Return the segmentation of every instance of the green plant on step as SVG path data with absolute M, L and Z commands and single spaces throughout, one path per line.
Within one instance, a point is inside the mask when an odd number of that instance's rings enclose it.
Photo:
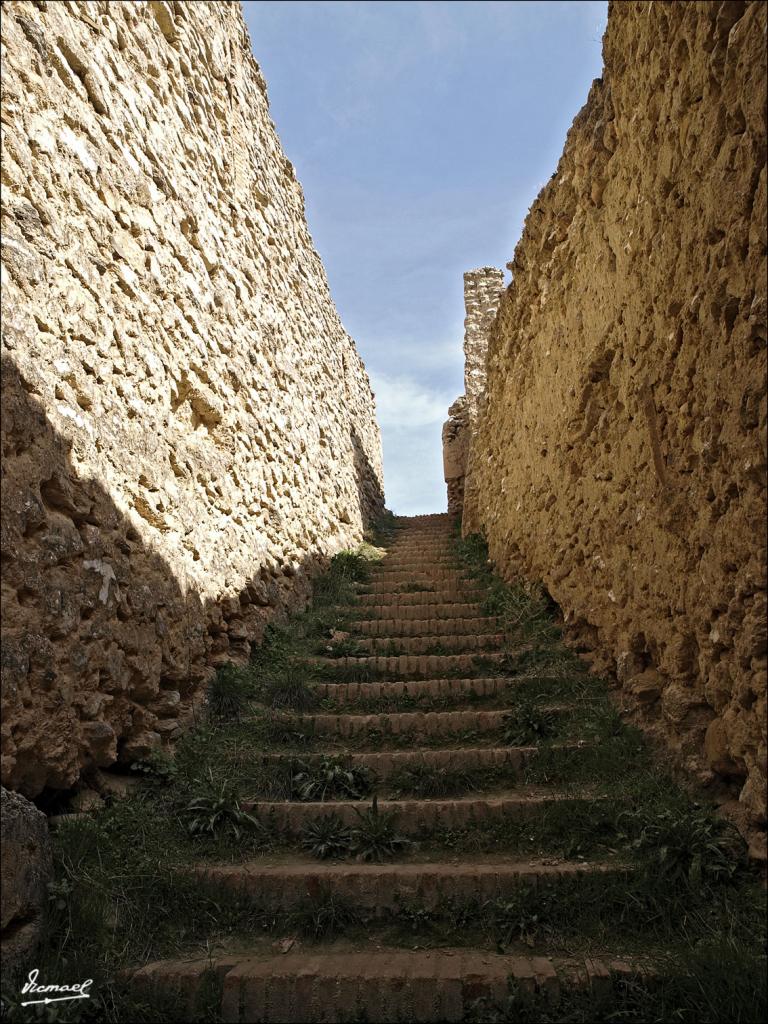
M 328 579 L 334 579 L 354 583 L 364 583 L 370 579 L 372 570 L 371 565 L 373 561 L 382 556 L 368 545 L 365 549 L 356 551 L 343 551 L 336 554 L 332 559 L 328 571 L 323 578 Z
M 315 858 L 322 860 L 343 858 L 349 855 L 352 847 L 353 839 L 351 829 L 345 825 L 337 814 L 331 813 L 316 817 L 305 824 L 300 835 L 300 846 Z
M 391 912 L 391 916 L 396 919 L 399 925 L 414 933 L 421 933 L 428 932 L 432 929 L 437 915 L 435 911 L 425 906 L 417 900 L 406 899 L 400 892 L 395 891 L 395 904 Z
M 629 842 L 630 849 L 634 851 L 656 877 L 668 885 L 698 888 L 702 885 L 717 885 L 731 881 L 745 863 L 745 844 L 734 827 L 728 822 L 714 817 L 712 813 L 698 807 L 679 806 L 661 809 L 653 813 L 644 808 L 628 811 L 619 816 L 618 822 Z
M 423 762 L 405 768 L 401 768 L 388 778 L 388 788 L 396 799 L 406 795 L 428 799 L 437 798 L 468 792 L 478 788 L 481 783 L 489 784 L 489 772 L 446 766 L 438 767 Z
M 245 830 L 261 831 L 262 826 L 256 819 L 241 808 L 239 796 L 233 783 L 228 779 L 217 784 L 210 768 L 204 784 L 207 791 L 192 799 L 183 809 L 184 816 L 188 818 L 187 829 L 191 836 L 214 836 L 221 833 L 230 833 L 236 841 L 240 839 Z
M 556 733 L 557 725 L 557 716 L 551 708 L 538 706 L 532 702 L 524 702 L 504 716 L 504 724 L 503 737 L 505 744 L 512 746 L 526 745 L 540 742 L 551 737 Z
M 268 708 L 264 713 L 255 720 L 254 727 L 254 738 L 266 744 L 275 746 L 308 747 L 314 743 L 315 739 L 310 725 L 300 716 L 294 718 Z
M 349 799 L 362 799 L 370 792 L 373 782 L 372 772 L 364 766 L 349 764 L 348 759 L 342 758 L 324 757 L 320 761 L 307 764 L 302 762 L 295 762 L 292 783 L 292 797 L 301 801 L 320 801 L 340 798 Z
M 433 592 L 435 590 L 435 586 L 415 581 L 411 581 L 399 585 L 394 588 L 394 592 L 407 594 L 410 593 Z
M 341 935 L 362 923 L 361 913 L 347 901 L 325 887 L 316 895 L 308 898 L 306 902 L 296 907 L 289 917 L 290 924 L 302 933 L 315 940 L 329 940 Z
M 511 897 L 489 901 L 482 907 L 482 912 L 490 918 L 500 953 L 514 942 L 521 941 L 532 947 L 542 926 L 541 916 L 542 898 L 535 885 L 521 884 Z
M 391 640 L 385 645 L 380 642 L 376 644 L 375 650 L 370 652 L 367 651 L 363 654 L 379 657 L 398 657 L 406 653 L 401 642 L 395 640 Z
M 411 841 L 397 832 L 395 825 L 396 813 L 392 811 L 383 812 L 379 810 L 377 797 L 373 796 L 372 806 L 364 811 L 354 808 L 360 822 L 352 831 L 352 848 L 357 859 L 368 862 L 372 861 L 379 862 L 389 859 L 404 851 L 412 845 Z
M 271 672 L 263 676 L 257 685 L 257 693 L 259 698 L 267 707 L 302 712 L 310 711 L 316 708 L 319 702 L 318 694 L 306 681 L 307 670 L 300 664 L 290 664 L 277 667 Z
M 368 525 L 364 531 L 364 541 L 378 550 L 392 541 L 404 526 L 397 522 L 395 515 L 389 510 L 385 510 L 380 517 Z
M 213 719 L 230 720 L 240 717 L 248 706 L 248 702 L 254 696 L 254 687 L 247 668 L 239 668 L 230 662 L 219 667 L 215 675 L 208 685 L 206 693 L 206 702 L 208 713 Z
M 318 646 L 317 653 L 333 658 L 354 657 L 365 657 L 370 653 L 361 646 L 359 640 L 351 637 L 348 637 L 343 639 L 335 641 L 331 641 L 323 640 Z
M 721 939 L 698 944 L 662 956 L 648 976 L 641 961 L 634 977 L 612 972 L 600 987 L 566 986 L 555 1001 L 542 990 L 532 991 L 510 977 L 507 994 L 499 999 L 480 998 L 468 1006 L 464 1021 L 468 1024 L 609 1024 L 614 1021 L 629 1024 L 699 1024 L 705 1023 L 752 1024 L 768 1016 L 767 977 L 764 958 L 756 956 L 750 948 Z
M 131 763 L 130 768 L 131 773 L 139 776 L 152 785 L 164 786 L 173 783 L 178 773 L 178 767 L 173 756 L 162 749 L 155 749 L 149 753 L 147 757 L 141 760 Z

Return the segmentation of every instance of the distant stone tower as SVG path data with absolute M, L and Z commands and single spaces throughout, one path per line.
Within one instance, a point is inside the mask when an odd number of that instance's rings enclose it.
M 448 410 L 449 416 L 442 430 L 444 474 L 447 487 L 448 509 L 450 514 L 461 514 L 463 507 L 469 439 L 485 394 L 486 378 L 486 356 L 490 331 L 499 305 L 503 288 L 503 271 L 491 266 L 468 271 L 464 274 L 465 320 L 464 350 L 465 358 L 465 394 L 457 399 Z

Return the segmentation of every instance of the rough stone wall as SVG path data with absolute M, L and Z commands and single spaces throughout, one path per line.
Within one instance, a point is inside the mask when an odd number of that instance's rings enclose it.
M 444 473 L 447 489 L 449 514 L 460 514 L 464 503 L 468 457 L 471 433 L 484 399 L 486 378 L 486 358 L 490 329 L 495 317 L 501 296 L 503 283 L 503 271 L 489 266 L 464 273 L 465 332 L 464 339 L 465 371 L 465 393 L 452 404 L 448 411 L 449 418 L 444 424 L 442 433 Z
M 449 419 L 443 424 L 442 433 L 444 476 L 447 487 L 447 504 L 449 515 L 461 515 L 464 499 L 464 480 L 466 468 L 468 433 L 467 399 L 463 394 L 451 404 L 448 411 Z
M 766 284 L 765 3 L 611 3 L 604 45 L 605 69 L 571 128 L 559 167 L 531 209 L 512 263 L 513 281 L 501 303 L 489 348 L 487 404 L 472 445 L 478 494 L 465 500 L 464 531 L 484 530 L 493 560 L 506 572 L 541 578 L 583 640 L 617 671 L 627 699 L 641 705 L 650 727 L 658 729 L 691 761 L 739 783 L 741 802 L 756 823 L 765 821 L 766 617 L 765 487 L 766 479 Z
M 265 83 L 251 51 L 239 3 L 8 2 L 3 4 L 3 517 L 3 783 L 30 795 L 72 785 L 84 767 L 143 756 L 152 746 L 179 733 L 216 662 L 244 658 L 272 615 L 307 598 L 309 572 L 336 550 L 359 541 L 365 521 L 382 510 L 380 440 L 369 381 L 353 343 L 342 328 L 305 221 L 302 191 L 269 117 Z

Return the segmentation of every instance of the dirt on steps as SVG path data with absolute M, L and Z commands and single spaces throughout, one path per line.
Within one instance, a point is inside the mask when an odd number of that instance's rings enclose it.
M 578 986 L 599 993 L 610 987 L 615 977 L 630 979 L 641 973 L 623 961 L 590 959 L 565 961 L 544 957 L 506 956 L 455 949 L 404 952 L 393 948 L 355 952 L 287 955 L 193 961 L 168 961 L 148 965 L 135 974 L 135 984 L 148 989 L 158 985 L 176 992 L 192 1011 L 196 992 L 211 974 L 217 976 L 221 989 L 221 1019 L 229 1024 L 260 1022 L 267 1024 L 299 1024 L 348 1021 L 393 1022 L 461 1022 L 474 1002 L 481 999 L 504 1004 L 512 978 L 524 991 L 542 993 L 550 1004 L 557 1003 L 562 986 Z

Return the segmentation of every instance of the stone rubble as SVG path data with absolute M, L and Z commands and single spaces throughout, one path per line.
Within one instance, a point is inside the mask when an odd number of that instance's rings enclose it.
M 28 965 L 41 938 L 48 898 L 47 884 L 52 876 L 53 867 L 51 843 L 45 815 L 29 801 L 19 794 L 0 786 L 0 827 L 3 835 L 0 847 L 2 886 L 0 890 L 0 930 L 2 934 L 0 953 L 4 978 L 8 978 Z

